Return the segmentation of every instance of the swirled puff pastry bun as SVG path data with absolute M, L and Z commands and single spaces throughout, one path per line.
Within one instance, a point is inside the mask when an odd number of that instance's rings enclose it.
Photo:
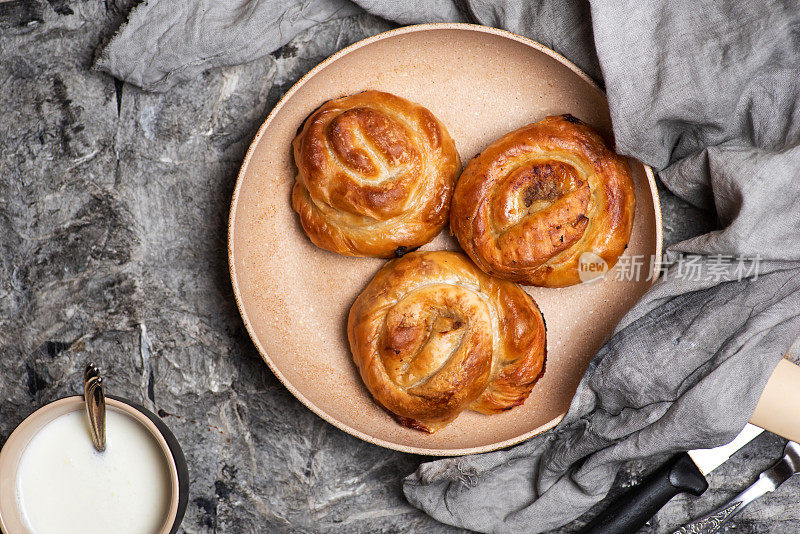
M 527 285 L 562 287 L 579 283 L 586 258 L 593 264 L 605 262 L 608 269 L 614 266 L 629 241 L 635 210 L 634 186 L 627 161 L 609 148 L 597 132 L 573 116 L 552 116 L 504 135 L 468 163 L 457 184 L 451 209 L 451 229 L 462 247 L 480 268 L 490 274 Z
M 448 221 L 453 188 L 461 166 L 454 142 L 441 122 L 426 108 L 389 93 L 368 91 L 327 102 L 308 117 L 293 142 L 294 157 L 298 172 L 292 196 L 292 204 L 307 235 L 317 246 L 343 255 L 389 257 L 420 246 L 432 240 Z
M 352 354 L 364 382 L 376 401 L 391 413 L 402 425 L 432 433 L 453 420 L 465 409 L 487 414 L 498 413 L 522 404 L 544 371 L 546 346 L 544 321 L 537 305 L 518 285 L 488 276 L 480 270 L 463 254 L 446 251 L 414 252 L 389 262 L 380 270 L 352 305 L 348 321 L 348 333 Z

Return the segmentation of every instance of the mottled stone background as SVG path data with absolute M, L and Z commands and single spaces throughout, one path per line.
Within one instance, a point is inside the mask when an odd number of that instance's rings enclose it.
M 0 444 L 23 418 L 43 403 L 78 392 L 82 365 L 92 359 L 106 371 L 108 390 L 141 402 L 160 414 L 180 439 L 190 464 L 191 496 L 183 528 L 186 533 L 305 532 L 369 533 L 386 532 L 455 532 L 408 506 L 400 492 L 401 479 L 427 458 L 385 450 L 353 438 L 318 418 L 294 399 L 263 364 L 245 332 L 232 297 L 226 262 L 226 218 L 237 171 L 256 129 L 283 93 L 307 70 L 341 47 L 391 26 L 368 15 L 339 20 L 312 29 L 264 60 L 208 73 L 166 94 L 148 94 L 90 69 L 96 51 L 123 21 L 131 1 L 16 0 L 0 2 L 0 378 Z M 701 499 L 677 498 L 658 515 L 646 532 L 665 532 L 721 503 L 751 482 L 782 451 L 783 441 L 765 434 L 711 476 L 711 489 Z M 734 526 L 738 533 L 797 533 L 800 529 L 800 480 L 793 480 L 746 510 Z M 666 244 L 709 230 L 715 221 L 661 190 Z M 655 464 L 633 463 L 619 478 L 620 487 L 628 486 Z

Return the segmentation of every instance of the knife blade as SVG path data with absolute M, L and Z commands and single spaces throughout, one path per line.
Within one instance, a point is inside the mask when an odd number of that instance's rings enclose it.
M 598 516 L 577 533 L 580 534 L 631 534 L 637 531 L 643 526 L 672 498 L 681 493 L 687 493 L 697 496 L 701 495 L 709 486 L 705 476 L 724 462 L 764 430 L 749 423 L 729 444 L 709 449 L 699 449 L 678 454 L 616 500 Z
M 763 429 L 748 423 L 738 435 L 728 444 L 709 449 L 700 449 L 688 451 L 690 457 L 704 475 L 708 474 L 728 460 L 732 455 L 753 439 L 762 433 Z

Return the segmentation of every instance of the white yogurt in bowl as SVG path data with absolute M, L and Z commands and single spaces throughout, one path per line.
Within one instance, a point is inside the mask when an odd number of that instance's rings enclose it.
M 97 452 L 92 445 L 87 415 L 77 410 L 57 417 L 36 433 L 23 452 L 17 472 L 16 483 L 17 497 L 23 521 L 33 534 L 91 534 L 95 533 L 138 534 L 155 534 L 162 528 L 169 507 L 171 490 L 168 466 L 160 447 L 146 427 L 127 414 L 109 408 L 106 420 L 107 435 L 105 452 Z
M 106 448 L 104 452 L 96 451 L 91 440 L 91 433 L 83 399 L 76 396 L 58 400 L 36 411 L 16 428 L 0 450 L 0 530 L 7 534 L 174 534 L 182 520 L 188 499 L 188 476 L 185 459 L 175 438 L 163 422 L 144 408 L 106 396 Z

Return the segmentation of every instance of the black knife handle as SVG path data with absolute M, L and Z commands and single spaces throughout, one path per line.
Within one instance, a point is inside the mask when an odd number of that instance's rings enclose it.
M 597 517 L 577 533 L 580 534 L 634 534 L 672 498 L 677 495 L 685 492 L 699 496 L 709 487 L 706 479 L 686 452 L 675 456 L 649 476 L 641 483 L 622 495 Z

